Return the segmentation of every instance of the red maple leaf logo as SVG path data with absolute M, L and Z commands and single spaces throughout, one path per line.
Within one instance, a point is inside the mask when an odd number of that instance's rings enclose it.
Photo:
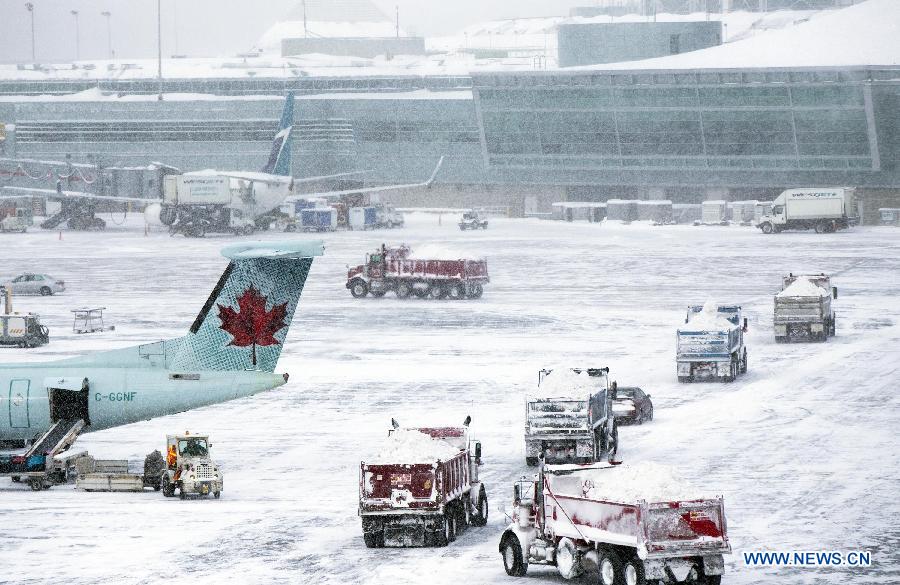
M 238 310 L 218 304 L 221 323 L 220 328 L 233 336 L 233 340 L 227 345 L 239 347 L 252 346 L 252 365 L 257 365 L 256 346 L 267 346 L 276 345 L 280 342 L 274 338 L 274 334 L 286 326 L 284 321 L 287 303 L 279 305 L 274 305 L 270 311 L 266 311 L 267 299 L 257 290 L 252 286 L 237 298 Z

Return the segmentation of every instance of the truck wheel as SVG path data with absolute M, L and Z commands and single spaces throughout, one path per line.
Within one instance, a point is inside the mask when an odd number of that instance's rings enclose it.
M 763 233 L 766 234 L 772 234 L 774 230 L 772 224 L 768 222 L 765 222 L 760 226 Z
M 475 508 L 475 512 L 471 517 L 471 522 L 472 526 L 481 527 L 487 525 L 489 510 L 485 487 L 482 485 L 480 489 L 478 500 Z
M 32 491 L 41 491 L 43 488 L 43 481 L 39 478 L 32 478 L 29 480 L 29 484 Z
M 678 376 L 678 382 L 681 383 L 688 383 L 692 380 L 690 376 Z
M 647 419 L 648 421 L 652 421 L 653 420 L 654 412 L 652 404 L 651 405 L 649 411 L 649 413 Z
M 481 298 L 483 294 L 483 287 L 480 283 L 476 283 L 471 285 L 470 290 L 468 294 L 468 298 L 473 299 Z
M 174 487 L 171 483 L 169 479 L 168 474 L 163 474 L 160 480 L 164 497 L 174 497 Z
M 830 230 L 830 226 L 827 222 L 823 222 L 821 221 L 815 224 L 815 232 L 818 233 L 826 233 Z
M 395 291 L 397 298 L 403 299 L 408 298 L 412 290 L 410 284 L 406 282 L 401 282 L 396 285 Z
M 606 550 L 601 553 L 601 557 L 598 565 L 599 573 L 599 582 L 603 585 L 621 585 L 624 581 L 623 568 L 621 560 L 615 552 L 611 550 Z
M 453 529 L 450 511 L 448 510 L 441 519 L 439 529 L 436 533 L 434 538 L 435 546 L 440 547 L 444 547 L 446 546 L 455 539 L 455 534 L 453 534 Z
M 444 299 L 447 295 L 447 290 L 439 283 L 431 284 L 431 288 L 429 290 L 429 297 L 433 299 Z
M 181 500 L 185 500 L 186 498 L 186 492 L 183 486 L 183 484 L 179 489 L 179 497 Z
M 456 540 L 458 529 L 458 514 L 455 508 L 454 509 L 445 511 L 445 533 L 448 543 Z
M 363 535 L 365 544 L 367 548 L 380 548 L 384 546 L 384 535 L 383 530 L 375 532 L 364 532 Z
M 452 300 L 459 300 L 465 298 L 465 291 L 464 287 L 460 284 L 450 284 L 447 288 L 447 296 Z
M 221 495 L 221 492 L 219 491 L 215 491 L 214 490 L 213 495 L 215 499 L 219 499 Z
M 643 562 L 636 556 L 634 556 L 624 564 L 623 573 L 623 581 L 625 585 L 646 585 L 644 566 Z
M 511 533 L 506 535 L 501 545 L 501 552 L 506 572 L 509 576 L 521 577 L 526 575 L 528 566 L 523 554 L 522 548 L 517 537 Z
M 831 336 L 835 336 L 836 334 L 836 315 L 833 315 L 830 325 L 830 332 Z
M 538 457 L 526 457 L 526 465 L 530 467 L 535 467 L 538 465 L 539 459 Z
M 555 555 L 557 568 L 560 574 L 564 579 L 569 580 L 574 578 L 582 574 L 583 570 L 580 563 L 578 550 L 574 542 L 569 538 L 562 538 L 557 545 Z
M 360 280 L 356 280 L 351 284 L 350 291 L 354 298 L 361 298 L 365 297 L 368 293 L 368 286 L 364 281 Z

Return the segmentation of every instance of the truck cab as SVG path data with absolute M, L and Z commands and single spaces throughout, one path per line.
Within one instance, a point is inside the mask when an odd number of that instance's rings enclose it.
M 177 488 L 180 498 L 185 499 L 189 494 L 204 497 L 211 494 L 218 499 L 223 488 L 223 475 L 211 458 L 211 445 L 208 436 L 187 433 L 179 435 L 167 435 L 166 443 L 167 463 L 166 468 L 161 477 L 161 486 L 164 497 L 173 497 Z

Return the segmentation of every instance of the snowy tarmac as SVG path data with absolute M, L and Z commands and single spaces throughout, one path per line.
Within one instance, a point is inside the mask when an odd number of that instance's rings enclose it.
M 566 223 L 534 220 L 492 220 L 488 231 L 460 232 L 452 218 L 412 214 L 403 230 L 325 234 L 326 256 L 315 261 L 277 369 L 291 374 L 288 385 L 255 397 L 82 436 L 75 446 L 99 458 L 129 458 L 136 470 L 150 450 L 163 448 L 167 432 L 209 432 L 225 481 L 222 500 L 180 501 L 149 491 L 142 494 L 82 493 L 63 485 L 38 493 L 0 477 L 0 583 L 399 583 L 459 584 L 508 583 L 497 548 L 515 479 L 525 473 L 523 442 L 524 395 L 536 385 L 538 368 L 549 366 L 610 366 L 610 378 L 653 395 L 655 421 L 620 429 L 620 459 L 669 464 L 711 494 L 724 494 L 731 546 L 723 584 L 900 584 L 900 235 L 900 228 L 867 227 L 836 234 L 790 233 L 766 236 L 753 228 Z M 38 312 L 51 331 L 51 344 L 35 350 L 0 349 L 2 361 L 52 359 L 179 336 L 187 330 L 227 263 L 217 251 L 233 238 L 184 239 L 159 232 L 144 237 L 140 218 L 130 218 L 103 234 L 32 231 L 25 235 L 0 234 L 4 255 L 0 277 L 33 270 L 66 280 L 67 292 L 54 297 L 17 297 L 15 310 Z M 375 452 L 393 417 L 408 426 L 461 423 L 468 414 L 483 445 L 490 514 L 487 528 L 471 528 L 445 549 L 365 549 L 357 511 L 359 461 Z M 353 299 L 344 287 L 347 264 L 356 265 L 381 243 L 431 244 L 487 258 L 491 280 L 481 300 Z M 749 373 L 731 384 L 678 384 L 675 375 L 675 333 L 687 305 L 710 300 L 741 304 L 749 321 Z M 836 337 L 823 344 L 775 344 L 772 327 L 772 298 L 784 273 L 829 272 L 839 290 Z M 871 568 L 762 568 L 745 565 L 741 552 L 760 551 L 871 551 Z M 101 305 L 116 332 L 73 335 L 70 308 Z M 563 582 L 554 569 L 531 566 L 527 581 Z M 586 575 L 575 582 L 594 583 L 597 575 Z M 267 233 L 261 239 L 283 239 L 285 234 Z

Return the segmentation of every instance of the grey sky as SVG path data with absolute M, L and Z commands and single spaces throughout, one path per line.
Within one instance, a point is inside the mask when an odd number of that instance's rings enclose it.
M 77 9 L 80 32 L 80 54 L 82 59 L 106 58 L 107 54 L 107 26 L 103 11 L 111 12 L 113 47 L 118 57 L 127 58 L 156 56 L 156 0 L 31 0 L 35 6 L 36 54 L 38 62 L 66 62 L 74 59 L 76 49 L 74 17 L 69 12 Z M 194 56 L 232 55 L 248 49 L 270 25 L 283 17 L 299 1 L 295 0 L 163 0 L 163 54 L 176 54 L 176 20 L 177 24 L 177 52 Z M 488 19 L 566 14 L 571 6 L 595 4 L 594 0 L 375 0 L 376 4 L 390 15 L 399 4 L 402 26 L 408 31 L 424 35 L 451 34 L 469 24 Z M 31 62 L 31 22 L 24 0 L 0 0 L 0 63 Z

